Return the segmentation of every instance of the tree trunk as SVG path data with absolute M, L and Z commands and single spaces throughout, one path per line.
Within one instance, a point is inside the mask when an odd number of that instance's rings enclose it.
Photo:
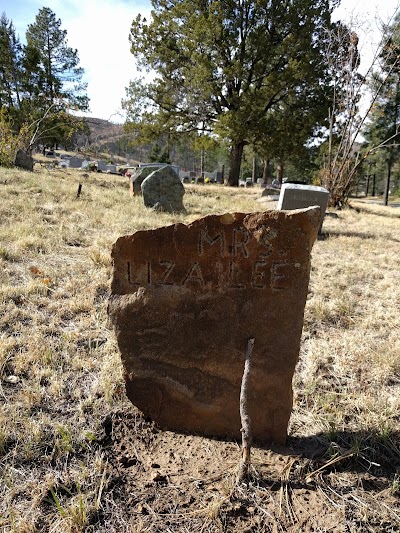
M 282 184 L 283 179 L 284 169 L 283 162 L 281 161 L 279 161 L 277 167 L 277 178 L 280 184 Z
M 384 205 L 387 206 L 388 204 L 389 191 L 390 187 L 391 171 L 392 164 L 391 161 L 388 161 L 388 167 L 386 181 L 385 185 L 384 198 Z
M 264 161 L 263 168 L 263 183 L 266 184 L 267 184 L 270 176 L 269 175 L 269 165 L 270 161 L 269 159 L 265 159 Z
M 253 156 L 252 176 L 252 182 L 255 184 L 257 181 L 257 160 L 256 156 Z
M 201 149 L 200 166 L 200 173 L 202 178 L 204 178 L 205 168 L 205 152 L 203 148 Z
M 246 143 L 244 141 L 240 141 L 233 146 L 230 153 L 230 165 L 227 183 L 227 185 L 234 186 L 239 186 L 239 180 L 241 164 L 242 156 L 244 147 Z

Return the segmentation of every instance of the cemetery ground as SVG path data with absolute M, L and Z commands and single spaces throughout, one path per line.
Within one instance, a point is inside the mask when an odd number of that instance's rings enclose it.
M 269 209 L 268 204 L 256 202 L 261 190 L 188 185 L 184 199 L 187 214 L 159 214 L 145 208 L 140 197 L 129 198 L 127 178 L 92 173 L 86 178 L 77 171 L 36 171 L 32 173 L 0 168 L 1 201 L 0 206 L 0 531 L 5 532 L 246 532 L 400 532 L 400 219 L 400 209 L 362 205 L 360 209 L 345 209 L 325 218 L 323 233 L 313 247 L 311 279 L 305 313 L 300 359 L 294 377 L 295 400 L 286 447 L 254 443 L 250 483 L 233 486 L 240 453 L 240 442 L 217 440 L 159 430 L 126 400 L 120 358 L 107 312 L 111 273 L 110 246 L 121 235 L 178 222 L 189 222 L 205 214 Z M 77 198 L 78 181 L 83 184 L 81 195 Z

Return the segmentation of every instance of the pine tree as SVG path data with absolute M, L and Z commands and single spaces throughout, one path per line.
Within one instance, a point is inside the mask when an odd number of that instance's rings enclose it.
M 12 21 L 8 20 L 4 12 L 0 19 L 0 108 L 7 112 L 10 118 L 16 119 L 21 107 L 21 90 L 23 74 L 22 57 L 22 48 L 18 38 L 15 33 L 15 29 L 13 25 Z
M 78 51 L 68 46 L 67 31 L 61 28 L 61 22 L 49 8 L 45 7 L 39 10 L 34 23 L 29 25 L 26 34 L 25 63 L 26 87 L 30 97 L 29 111 L 31 120 L 40 120 L 40 131 L 36 139 L 44 145 L 55 146 L 61 142 L 68 144 L 74 132 L 83 128 L 83 122 L 69 113 L 70 109 L 83 111 L 88 109 L 88 98 L 86 92 L 87 84 L 81 82 L 84 71 L 79 65 Z
M 26 34 L 26 45 L 22 47 L 15 33 L 13 23 L 3 14 L 0 20 L 0 103 L 1 119 L 6 127 L 2 129 L 4 135 L 12 134 L 16 136 L 21 147 L 30 152 L 33 146 L 39 144 L 56 145 L 61 142 L 68 143 L 72 137 L 73 133 L 84 128 L 84 122 L 71 114 L 70 110 L 88 110 L 88 98 L 86 92 L 86 84 L 82 83 L 83 69 L 79 67 L 78 52 L 68 46 L 66 31 L 61 29 L 61 22 L 49 8 L 41 8 L 34 23 L 28 26 Z M 3 139 L 5 145 L 13 145 Z
M 86 93 L 86 84 L 82 83 L 83 69 L 79 67 L 79 59 L 77 50 L 68 46 L 67 31 L 61 29 L 61 21 L 49 8 L 45 7 L 39 10 L 34 23 L 29 25 L 26 34 L 27 46 L 31 53 L 35 50 L 39 60 L 32 73 L 37 75 L 37 85 L 41 99 L 48 106 L 63 100 L 64 104 L 75 109 L 84 110 L 88 109 L 88 99 Z
M 219 2 L 212 0 L 152 0 L 153 9 L 150 23 L 140 17 L 133 22 L 131 32 L 131 50 L 143 68 L 154 70 L 157 75 L 152 83 L 140 86 L 136 80 L 131 88 L 130 110 L 135 120 L 138 121 L 138 105 L 142 106 L 142 129 L 151 128 L 158 136 L 162 127 L 179 132 L 212 131 L 230 142 L 231 149 L 229 183 L 237 186 L 244 145 L 253 143 L 268 115 L 277 112 L 290 96 L 300 95 L 304 86 L 316 88 L 325 86 L 327 72 L 323 46 L 327 30 L 331 25 L 330 17 L 333 6 L 331 0 L 291 0 L 285 4 L 263 0 L 257 1 L 251 0 Z M 139 96 L 138 102 L 136 108 L 131 101 Z

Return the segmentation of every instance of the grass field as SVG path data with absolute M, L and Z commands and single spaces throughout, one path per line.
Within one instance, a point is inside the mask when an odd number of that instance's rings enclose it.
M 232 487 L 240 452 L 239 443 L 164 432 L 146 421 L 126 398 L 119 354 L 107 313 L 111 273 L 110 249 L 117 236 L 177 222 L 188 222 L 206 214 L 239 211 L 258 211 L 269 208 L 256 201 L 259 190 L 187 185 L 184 199 L 187 215 L 156 214 L 143 206 L 140 197 L 129 198 L 127 178 L 97 174 L 84 178 L 79 172 L 42 170 L 31 173 L 0 168 L 0 532 L 254 532 L 400 532 L 400 209 L 361 205 L 359 209 L 345 209 L 325 218 L 323 233 L 314 246 L 309 296 L 306 307 L 300 357 L 294 380 L 295 401 L 287 446 L 270 448 L 258 445 L 253 448 L 252 478 L 248 486 Z M 79 180 L 83 185 L 81 196 L 76 196 Z

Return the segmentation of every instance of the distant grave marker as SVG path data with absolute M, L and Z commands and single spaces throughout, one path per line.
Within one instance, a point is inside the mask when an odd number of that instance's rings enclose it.
M 163 428 L 203 433 L 207 435 L 240 438 L 239 398 L 246 346 L 249 338 L 255 339 L 249 387 L 249 410 L 254 438 L 284 444 L 292 405 L 292 378 L 298 356 L 309 277 L 311 248 L 317 235 L 321 211 L 316 208 L 290 212 L 273 211 L 246 215 L 242 213 L 207 216 L 188 225 L 178 224 L 153 230 L 141 231 L 119 238 L 114 245 L 112 253 L 114 266 L 109 313 L 115 329 L 124 367 L 127 393 L 132 403 Z
M 184 187 L 178 175 L 171 166 L 164 166 L 155 170 L 144 179 L 141 186 L 144 204 L 147 207 L 153 208 L 160 211 L 171 212 L 179 212 L 184 211 L 183 198 L 185 191 Z
M 329 191 L 323 187 L 289 183 L 284 183 L 281 188 L 277 208 L 279 210 L 289 210 L 300 209 L 315 206 L 319 206 L 321 210 L 320 228 L 322 225 L 329 198 Z
M 71 157 L 69 160 L 69 167 L 72 168 L 83 168 L 84 159 L 83 158 L 75 157 Z

